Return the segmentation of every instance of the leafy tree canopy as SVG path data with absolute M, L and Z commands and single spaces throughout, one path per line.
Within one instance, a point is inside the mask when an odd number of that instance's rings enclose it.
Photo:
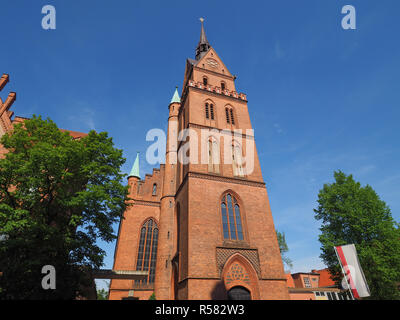
M 279 247 L 282 259 L 283 262 L 290 268 L 294 267 L 293 266 L 292 260 L 286 256 L 286 254 L 289 250 L 285 237 L 285 234 L 282 232 L 276 231 L 278 242 Z
M 331 184 L 325 184 L 318 194 L 318 207 L 314 210 L 316 219 L 322 222 L 319 240 L 322 245 L 321 257 L 330 270 L 338 284 L 342 278 L 340 267 L 334 250 L 334 246 L 350 244 L 355 244 L 360 262 L 371 292 L 371 299 L 396 299 L 400 298 L 397 286 L 400 281 L 400 232 L 399 225 L 392 217 L 390 209 L 386 204 L 369 185 L 363 187 L 353 179 L 352 175 L 347 175 L 339 171 L 334 173 L 335 182 Z
M 98 289 L 97 292 L 97 300 L 108 300 L 108 291 L 106 289 L 102 288 L 103 289 Z
M 95 244 L 98 239 L 109 242 L 116 238 L 113 232 L 112 223 L 117 222 L 124 212 L 127 187 L 122 184 L 124 175 L 120 173 L 120 167 L 126 161 L 122 156 L 122 151 L 115 148 L 112 140 L 105 132 L 99 133 L 92 131 L 85 137 L 75 140 L 66 132 L 60 131 L 54 122 L 35 116 L 21 124 L 17 124 L 11 134 L 4 134 L 0 141 L 9 151 L 4 158 L 0 160 L 0 233 L 4 241 L 0 241 L 0 270 L 4 273 L 0 280 L 0 299 L 72 299 L 78 294 L 81 287 L 88 284 L 90 270 L 102 267 L 105 252 Z M 41 270 L 44 265 L 53 265 L 56 270 L 56 290 L 43 290 L 41 285 L 42 277 Z

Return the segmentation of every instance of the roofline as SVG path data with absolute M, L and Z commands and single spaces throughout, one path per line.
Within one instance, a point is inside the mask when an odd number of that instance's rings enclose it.
M 303 274 L 304 275 L 320 275 L 320 273 L 316 273 L 308 272 L 310 273 L 304 272 L 299 272 L 291 274 L 291 276 Z
M 292 288 L 288 287 L 289 293 L 311 293 L 316 291 L 321 292 L 321 291 L 330 292 L 341 292 L 346 291 L 348 290 L 343 290 L 339 288 L 329 288 L 323 287 L 305 288 Z

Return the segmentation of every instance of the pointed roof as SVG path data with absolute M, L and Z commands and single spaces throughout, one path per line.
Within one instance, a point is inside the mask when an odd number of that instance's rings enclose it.
M 131 177 L 136 177 L 140 179 L 142 178 L 140 178 L 139 167 L 139 152 L 138 152 L 134 163 L 130 173 L 128 177 L 128 178 Z
M 199 20 L 201 21 L 201 28 L 200 43 L 208 43 L 208 41 L 205 33 L 204 26 L 204 18 L 200 18 Z
M 196 60 L 200 60 L 210 48 L 211 47 L 207 39 L 204 28 L 204 18 L 200 18 L 201 24 L 201 31 L 200 40 L 196 49 Z
M 179 103 L 181 102 L 180 97 L 178 92 L 178 88 L 177 86 L 174 94 L 171 100 L 170 104 L 173 103 Z

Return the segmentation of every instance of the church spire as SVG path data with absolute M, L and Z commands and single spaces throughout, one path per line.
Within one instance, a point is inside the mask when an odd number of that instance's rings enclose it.
M 131 177 L 136 177 L 140 179 L 139 166 L 139 152 L 138 152 L 133 166 L 129 175 L 128 178 Z
M 177 86 L 174 94 L 171 100 L 170 104 L 173 103 L 179 103 L 181 102 L 180 97 L 178 92 L 178 88 Z
M 207 39 L 204 28 L 204 18 L 200 18 L 201 24 L 201 31 L 200 40 L 196 49 L 196 60 L 200 60 L 210 48 L 211 47 Z

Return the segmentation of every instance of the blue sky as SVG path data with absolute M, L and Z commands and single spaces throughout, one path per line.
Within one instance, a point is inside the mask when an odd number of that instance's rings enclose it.
M 147 131 L 153 128 L 166 129 L 168 105 L 177 84 L 181 90 L 186 57 L 193 58 L 200 31 L 199 17 L 206 17 L 205 26 L 208 39 L 233 74 L 237 75 L 236 86 L 238 91 L 246 93 L 264 178 L 267 186 L 276 229 L 285 232 L 294 266 L 292 272 L 307 271 L 324 266 L 319 258 L 318 223 L 314 218 L 317 195 L 323 184 L 333 181 L 333 171 L 339 169 L 351 174 L 363 184 L 370 184 L 391 208 L 395 220 L 400 221 L 400 152 L 399 148 L 400 46 L 398 39 L 400 2 L 395 0 L 373 1 L 362 0 L 244 1 L 80 1 L 22 0 L 0 2 L 1 28 L 0 73 L 9 73 L 11 81 L 3 91 L 17 91 L 17 100 L 12 109 L 16 115 L 27 117 L 36 114 L 51 118 L 62 128 L 86 132 L 91 129 L 108 132 L 128 160 L 122 169 L 128 173 L 138 150 L 144 154 L 150 143 L 145 140 Z M 47 4 L 53 4 L 57 11 L 57 30 L 46 31 L 41 28 L 41 8 Z M 341 29 L 341 8 L 347 4 L 354 5 L 357 13 L 357 30 Z M 111 269 L 115 243 L 101 244 L 108 254 L 104 266 Z M 141 156 L 141 175 L 151 172 L 152 166 L 146 164 Z

